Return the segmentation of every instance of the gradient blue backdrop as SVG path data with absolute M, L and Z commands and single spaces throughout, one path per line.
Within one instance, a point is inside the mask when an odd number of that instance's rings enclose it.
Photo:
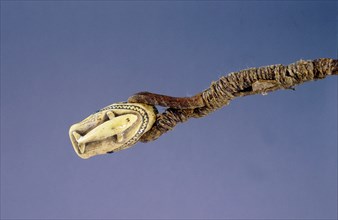
M 325 57 L 335 58 L 337 49 L 337 1 L 286 2 L 178 1 L 1 1 L 1 219 L 94 218 L 246 218 L 307 218 L 320 219 L 337 217 L 337 78 L 333 77 L 299 86 L 296 91 L 280 91 L 264 96 L 253 96 L 235 100 L 228 106 L 205 118 L 192 120 L 179 126 L 156 141 L 146 144 L 138 144 L 134 148 L 114 154 L 83 160 L 77 157 L 68 138 L 68 130 L 70 125 L 83 119 L 97 109 L 112 103 L 126 100 L 132 94 L 141 91 L 149 91 L 176 96 L 189 96 L 206 89 L 212 81 L 233 71 L 273 64 L 288 64 L 298 60 Z

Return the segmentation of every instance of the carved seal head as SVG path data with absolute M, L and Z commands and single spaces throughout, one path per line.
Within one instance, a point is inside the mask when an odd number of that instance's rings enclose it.
M 132 103 L 117 103 L 108 106 L 91 115 L 82 121 L 71 126 L 69 131 L 69 135 L 74 149 L 78 156 L 84 159 L 97 155 L 116 152 L 130 147 L 134 145 L 144 133 L 150 129 L 156 120 L 156 109 L 152 106 L 144 104 Z

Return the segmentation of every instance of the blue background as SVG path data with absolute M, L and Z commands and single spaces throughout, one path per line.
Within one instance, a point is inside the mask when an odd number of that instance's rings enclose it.
M 246 1 L 1 1 L 1 219 L 94 218 L 245 218 L 309 218 L 320 219 L 337 217 L 337 77 L 332 77 L 302 85 L 293 90 L 278 91 L 265 96 L 252 96 L 233 100 L 230 105 L 204 118 L 190 120 L 153 142 L 146 144 L 139 143 L 134 148 L 114 154 L 83 160 L 76 156 L 68 137 L 69 126 L 83 119 L 96 110 L 109 104 L 126 100 L 131 95 L 140 91 L 148 91 L 175 96 L 190 96 L 207 88 L 211 82 L 226 74 L 246 68 L 277 64 L 289 64 L 301 59 L 312 59 L 324 57 L 335 58 L 337 49 L 337 1 L 288 1 L 282 2 Z

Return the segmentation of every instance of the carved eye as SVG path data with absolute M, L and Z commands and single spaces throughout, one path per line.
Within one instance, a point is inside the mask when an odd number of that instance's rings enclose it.
M 111 154 L 115 152 L 114 151 L 111 151 L 107 152 L 107 154 Z
M 130 119 L 128 118 L 125 119 L 127 120 L 125 121 L 130 122 Z

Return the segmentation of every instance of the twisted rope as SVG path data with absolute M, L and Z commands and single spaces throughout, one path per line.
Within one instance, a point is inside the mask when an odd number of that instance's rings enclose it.
M 202 92 L 192 97 L 179 98 L 167 96 L 146 92 L 139 93 L 132 96 L 128 99 L 128 102 L 141 103 L 170 107 L 161 114 L 158 114 L 156 121 L 151 129 L 140 138 L 140 142 L 147 142 L 155 140 L 165 133 L 173 129 L 179 123 L 185 122 L 190 118 L 198 118 L 203 117 L 220 108 L 229 104 L 232 99 L 248 95 L 263 94 L 281 89 L 292 89 L 296 86 L 305 82 L 322 79 L 330 75 L 338 75 L 338 59 L 321 58 L 323 59 L 310 60 L 308 61 L 301 60 L 286 66 L 280 64 L 257 68 L 253 68 L 231 73 L 229 75 L 221 77 L 218 81 L 212 82 L 209 88 Z

